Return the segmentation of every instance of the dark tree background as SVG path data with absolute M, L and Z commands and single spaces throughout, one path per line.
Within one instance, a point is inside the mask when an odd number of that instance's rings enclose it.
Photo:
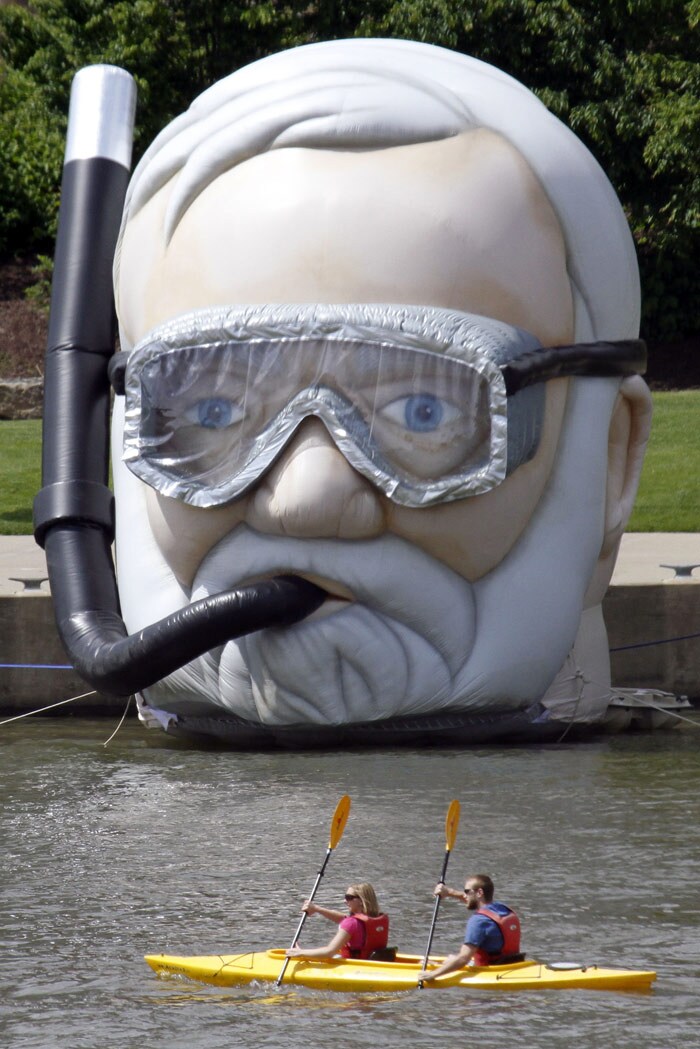
M 637 247 L 643 286 L 643 336 L 660 346 L 654 366 L 663 371 L 663 354 L 672 355 L 692 383 L 700 368 L 693 360 L 700 346 L 700 0 L 345 0 L 287 0 L 112 0 L 0 0 L 0 257 L 5 288 L 0 297 L 8 299 L 9 272 L 16 290 L 18 264 L 37 298 L 45 287 L 55 234 L 70 82 L 78 68 L 99 61 L 123 66 L 135 76 L 139 90 L 135 160 L 159 130 L 207 86 L 242 65 L 278 50 L 314 41 L 356 36 L 404 37 L 445 46 L 492 63 L 524 83 L 587 144 L 609 176 L 625 208 Z M 27 277 L 26 265 L 39 266 Z

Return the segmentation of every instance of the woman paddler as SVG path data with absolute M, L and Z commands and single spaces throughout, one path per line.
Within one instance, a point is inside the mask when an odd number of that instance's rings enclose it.
M 310 916 L 318 914 L 339 926 L 338 930 L 325 947 L 306 949 L 296 946 L 286 950 L 286 956 L 291 958 L 302 957 L 329 958 L 338 954 L 346 958 L 369 959 L 374 952 L 388 947 L 389 917 L 380 911 L 375 891 L 370 883 L 360 883 L 349 886 L 344 897 L 349 913 L 327 908 L 306 899 L 301 910 Z

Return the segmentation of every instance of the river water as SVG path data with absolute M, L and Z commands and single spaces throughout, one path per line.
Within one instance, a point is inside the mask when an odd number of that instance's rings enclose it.
M 448 1046 L 648 1049 L 700 1045 L 700 730 L 619 736 L 588 743 L 469 749 L 245 754 L 183 748 L 128 722 L 106 747 L 113 724 L 69 719 L 21 721 L 1 728 L 0 1044 L 16 1049 L 194 1049 L 238 1046 L 343 1049 L 372 1045 L 385 1047 Z M 352 796 L 351 816 L 319 889 L 317 901 L 341 908 L 345 886 L 355 880 L 371 880 L 392 920 L 391 943 L 419 954 L 424 949 L 433 909 L 432 889 L 444 860 L 446 811 L 452 797 L 461 801 L 461 821 L 446 880 L 455 885 L 469 872 L 491 872 L 499 896 L 521 913 L 526 953 L 546 960 L 658 969 L 656 989 L 648 995 L 579 991 L 513 993 L 446 991 L 347 995 L 271 986 L 221 989 L 155 976 L 142 960 L 143 953 L 212 954 L 288 944 L 326 852 L 331 816 L 343 793 Z M 460 944 L 466 910 L 454 900 L 441 907 L 432 951 L 446 953 Z M 307 922 L 300 942 L 308 946 L 326 943 L 334 927 L 316 916 Z

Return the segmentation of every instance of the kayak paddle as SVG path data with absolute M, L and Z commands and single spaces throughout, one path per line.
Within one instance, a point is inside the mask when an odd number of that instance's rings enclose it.
M 460 813 L 460 803 L 456 799 L 451 802 L 447 813 L 445 825 L 446 846 L 441 875 L 439 880 L 440 884 L 445 882 L 447 866 L 451 850 L 454 844 L 458 828 Z M 427 967 L 441 899 L 439 895 L 435 899 L 434 908 L 428 941 L 422 966 L 423 970 Z M 418 985 L 419 989 L 423 989 L 423 981 L 419 981 Z
M 329 842 L 325 858 L 319 871 L 311 893 L 309 897 L 309 902 L 313 901 L 331 854 L 340 841 L 350 812 L 351 800 L 348 795 L 344 795 L 340 800 L 335 810 L 331 824 Z M 290 947 L 295 947 L 308 914 L 304 910 Z M 286 957 L 275 985 L 279 987 L 283 979 L 285 971 L 290 959 Z

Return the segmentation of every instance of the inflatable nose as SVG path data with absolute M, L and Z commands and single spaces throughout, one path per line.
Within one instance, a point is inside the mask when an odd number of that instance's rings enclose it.
M 251 497 L 247 520 L 251 527 L 260 532 L 306 538 L 369 539 L 381 533 L 385 523 L 382 497 L 365 478 L 352 468 L 338 450 L 321 422 L 316 419 L 306 419 L 281 456 L 265 475 Z

